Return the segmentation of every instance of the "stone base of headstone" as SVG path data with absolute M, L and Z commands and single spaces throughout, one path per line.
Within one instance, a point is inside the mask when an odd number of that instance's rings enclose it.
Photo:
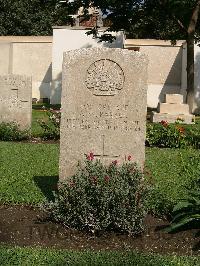
M 188 115 L 180 115 L 176 116 L 178 115 L 168 114 L 161 114 L 156 112 L 152 112 L 150 118 L 151 122 L 158 123 L 162 121 L 167 121 L 169 123 L 174 123 L 178 121 L 181 122 L 182 120 L 182 123 L 187 124 L 194 124 L 194 116 L 190 114 Z
M 183 95 L 179 94 L 166 94 L 165 97 L 165 103 L 159 103 L 158 106 L 158 112 L 154 112 L 154 110 L 151 114 L 150 121 L 155 123 L 157 122 L 166 121 L 169 123 L 174 123 L 177 121 L 187 124 L 193 124 L 194 122 L 195 117 L 191 114 L 189 112 L 189 105 L 183 103 Z

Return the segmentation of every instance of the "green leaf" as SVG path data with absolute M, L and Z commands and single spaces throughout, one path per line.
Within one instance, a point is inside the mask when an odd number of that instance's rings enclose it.
M 194 214 L 196 215 L 191 215 L 191 216 L 186 218 L 182 220 L 178 223 L 174 223 L 174 224 L 172 223 L 169 227 L 164 229 L 165 232 L 169 232 L 170 233 L 175 232 L 180 229 L 187 225 L 188 225 L 193 222 L 196 221 L 198 221 L 199 220 L 200 222 L 200 214 Z
M 183 202 L 180 202 L 174 207 L 173 212 L 174 213 L 188 208 L 192 206 L 193 206 L 193 204 L 186 201 L 181 201 Z

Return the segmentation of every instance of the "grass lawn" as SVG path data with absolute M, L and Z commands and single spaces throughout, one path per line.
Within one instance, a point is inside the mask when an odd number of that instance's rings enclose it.
M 33 108 L 32 115 L 32 128 L 31 132 L 33 137 L 38 137 L 42 135 L 43 131 L 43 130 L 40 125 L 39 126 L 38 120 L 41 120 L 48 121 L 48 117 L 46 113 L 47 112 L 44 112 L 40 110 L 34 110 Z
M 1 186 L 0 195 L 0 201 L 6 203 L 17 203 L 32 204 L 40 202 L 44 199 L 44 195 L 51 198 L 51 193 L 49 188 L 53 184 L 57 182 L 58 177 L 58 162 L 59 146 L 55 144 L 36 144 L 22 143 L 4 142 L 0 142 L 0 188 Z
M 48 122 L 48 116 L 47 114 L 43 109 L 44 106 L 47 109 L 52 109 L 59 110 L 61 106 L 59 105 L 53 105 L 47 104 L 41 103 L 43 104 L 33 104 L 32 109 L 32 121 L 31 132 L 33 137 L 40 137 L 42 135 L 43 131 L 43 130 L 40 125 L 39 126 L 38 120 L 42 120 L 46 122 Z
M 50 198 L 52 197 L 52 187 L 58 182 L 58 172 L 59 144 L 38 144 L 24 143 L 0 142 L 0 185 L 1 189 L 0 194 L 0 202 L 17 204 L 15 203 L 34 204 L 42 202 L 45 197 Z M 147 175 L 147 179 L 152 177 L 155 187 L 155 197 L 150 202 L 152 208 L 159 212 L 169 208 L 180 198 L 184 196 L 186 192 L 185 185 L 190 185 L 192 179 L 198 179 L 200 175 L 200 167 L 199 163 L 200 151 L 192 149 L 187 150 L 181 149 L 169 149 L 147 148 L 146 151 L 146 164 L 147 168 L 151 174 Z
M 12 248 L 0 247 L 0 265 L 15 265 L 19 266 L 30 265 L 60 265 L 58 266 L 65 265 L 92 265 L 109 265 L 107 266 L 116 265 L 126 265 L 149 266 L 195 266 L 200 265 L 200 257 L 189 257 L 167 256 L 163 256 L 155 254 L 144 254 L 133 252 L 107 252 L 103 251 L 99 252 L 93 252 L 89 251 L 81 252 L 66 251 L 46 249 L 32 248 Z
M 168 149 L 150 148 L 146 148 L 146 169 L 150 172 L 147 176 L 148 180 L 152 178 L 153 184 L 155 188 L 153 194 L 152 199 L 149 200 L 150 209 L 156 213 L 163 214 L 167 213 L 172 210 L 175 204 L 181 199 L 188 195 L 188 189 L 196 187 L 195 181 L 200 180 L 200 150 L 190 149 Z

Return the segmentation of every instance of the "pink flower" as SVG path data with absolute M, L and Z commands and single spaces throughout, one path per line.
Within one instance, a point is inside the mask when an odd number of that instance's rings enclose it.
M 105 182 L 108 183 L 110 179 L 110 177 L 109 176 L 105 176 L 104 179 Z
M 130 154 L 128 157 L 128 161 L 131 161 L 132 157 Z
M 115 159 L 112 163 L 113 165 L 117 165 L 118 161 L 116 160 Z
M 87 158 L 86 156 L 87 160 L 91 161 L 94 160 L 94 155 L 91 151 L 87 156 Z

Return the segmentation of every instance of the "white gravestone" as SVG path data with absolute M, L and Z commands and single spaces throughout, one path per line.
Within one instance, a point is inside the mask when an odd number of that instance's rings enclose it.
M 14 122 L 19 125 L 21 129 L 28 129 L 31 127 L 32 107 L 32 83 L 31 78 L 19 75 L 7 75 L 3 76 L 0 76 L 0 122 Z
M 145 159 L 145 147 L 147 84 L 147 67 L 148 61 L 146 56 L 137 52 L 119 49 L 96 48 L 71 51 L 64 54 L 63 71 L 62 106 L 61 129 L 60 154 L 60 178 L 64 179 L 74 174 L 78 161 L 83 161 L 85 154 L 92 152 L 94 155 L 94 159 L 99 159 L 104 163 L 108 164 L 116 160 L 120 163 L 127 159 L 129 155 L 142 166 Z

